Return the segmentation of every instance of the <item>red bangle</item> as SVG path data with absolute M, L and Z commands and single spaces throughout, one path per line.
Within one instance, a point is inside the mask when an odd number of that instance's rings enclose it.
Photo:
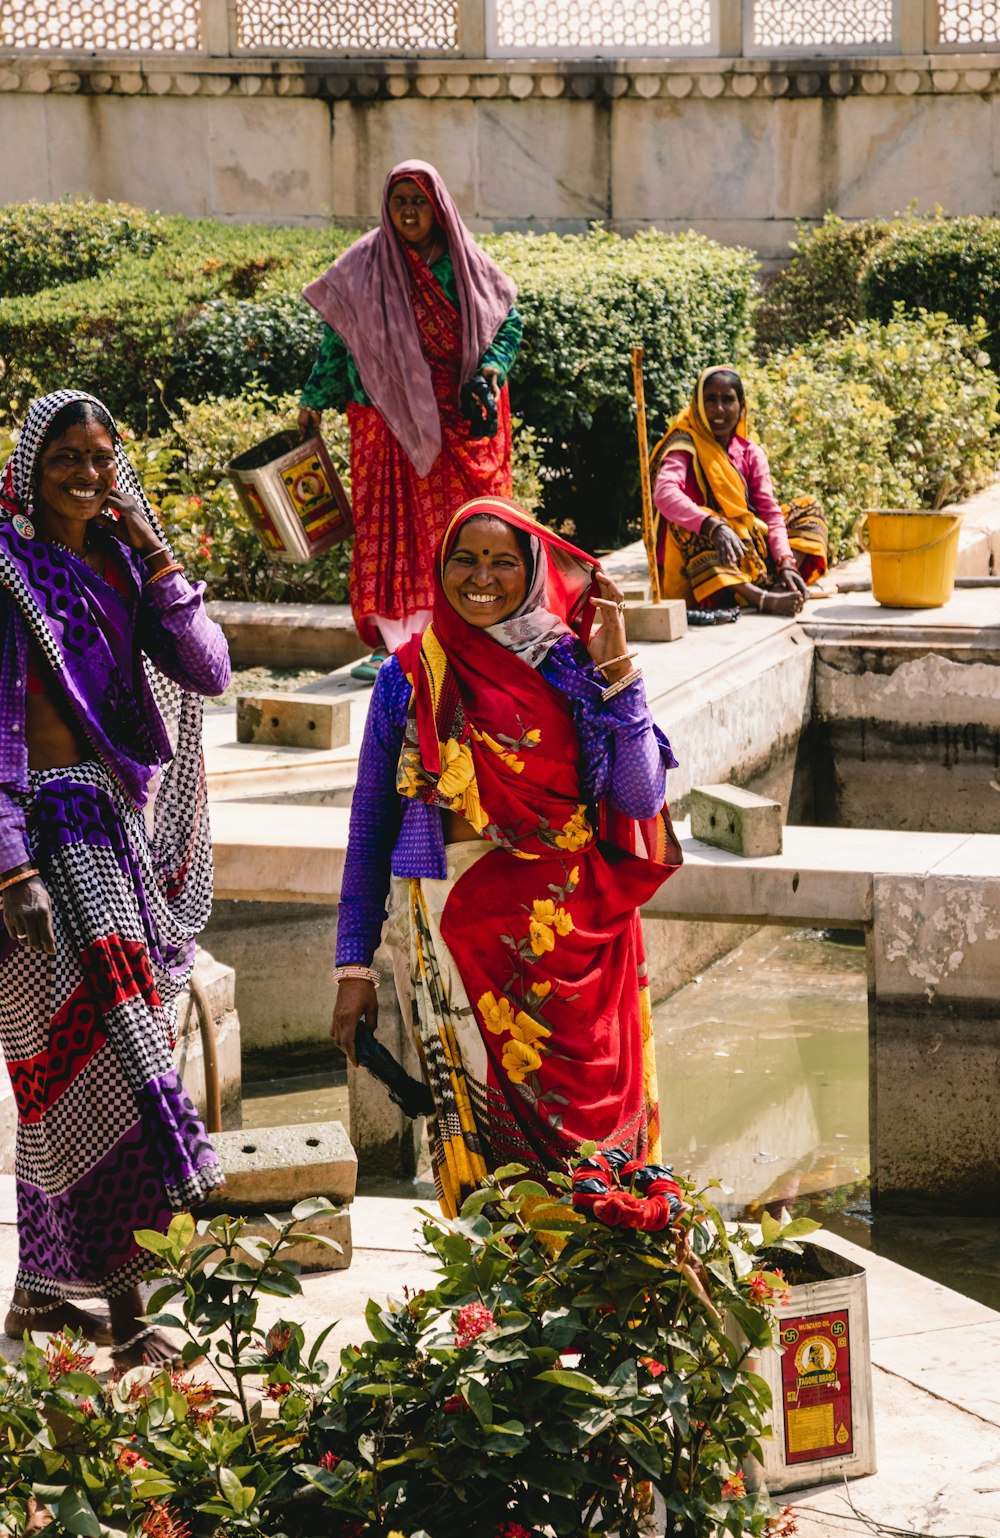
M 170 574 L 177 572 L 183 572 L 184 568 L 182 564 L 178 562 L 171 562 L 158 570 L 147 577 L 147 586 L 151 585 Z

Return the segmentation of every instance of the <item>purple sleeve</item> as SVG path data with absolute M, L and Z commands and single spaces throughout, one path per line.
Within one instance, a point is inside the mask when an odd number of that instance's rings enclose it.
M 747 441 L 745 445 L 743 472 L 747 485 L 750 503 L 755 514 L 767 524 L 769 549 L 775 560 L 792 557 L 784 515 L 774 495 L 767 456 L 759 445 Z
M 392 852 L 400 828 L 401 810 L 396 784 L 397 765 L 405 727 L 410 685 L 396 659 L 392 657 L 379 668 L 372 694 L 359 759 L 357 780 L 352 799 L 348 841 L 338 917 L 336 963 L 370 965 L 380 939 L 385 918 Z
M 696 533 L 708 517 L 712 516 L 706 508 L 693 501 L 685 490 L 690 464 L 690 456 L 681 451 L 674 450 L 665 455 L 656 480 L 653 496 L 654 503 L 662 515 L 670 522 Z
M 28 787 L 27 754 L 25 735 L 25 681 L 27 648 L 26 631 L 12 602 L 4 602 L 0 616 L 2 647 L 0 654 L 0 876 L 32 859 L 27 837 L 25 813 L 19 797 L 25 795 Z
M 644 820 L 656 815 L 666 800 L 666 770 L 677 765 L 668 741 L 652 720 L 641 678 L 605 702 L 601 699 L 604 679 L 575 637 L 563 637 L 552 649 L 539 669 L 549 682 L 569 696 L 580 745 L 582 779 L 591 801 L 608 798 L 614 807 L 633 819 Z
M 211 697 L 221 694 L 230 682 L 231 672 L 228 645 L 220 627 L 208 617 L 203 600 L 204 584 L 199 582 L 191 585 L 181 573 L 175 572 L 157 581 L 148 581 L 143 585 L 138 625 L 139 644 L 158 668 L 186 691 Z

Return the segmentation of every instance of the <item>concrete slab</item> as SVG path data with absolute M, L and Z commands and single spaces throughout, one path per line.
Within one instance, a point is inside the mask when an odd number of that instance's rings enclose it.
M 354 1198 L 357 1180 L 357 1157 L 341 1122 L 332 1121 L 214 1133 L 210 1136 L 226 1178 L 226 1190 L 205 1205 L 221 1211 L 258 1212 L 289 1208 L 311 1196 L 322 1196 L 333 1202 L 350 1203 Z
M 257 804 L 223 801 L 212 808 L 212 827 L 215 862 L 215 896 L 265 902 L 291 901 L 332 904 L 338 902 L 350 813 L 344 808 L 289 805 L 268 805 L 265 811 Z

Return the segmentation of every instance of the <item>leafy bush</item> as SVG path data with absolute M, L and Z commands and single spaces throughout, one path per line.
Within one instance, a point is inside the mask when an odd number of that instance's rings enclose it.
M 353 540 L 348 539 L 305 565 L 273 561 L 263 548 L 225 469 L 229 460 L 249 446 L 294 423 L 298 407 L 298 395 L 271 396 L 255 386 L 238 398 L 213 397 L 193 403 L 183 400 L 165 431 L 153 437 L 129 438 L 127 449 L 151 502 L 161 510 L 167 532 L 191 579 L 206 581 L 210 597 L 257 601 L 346 603 Z M 514 421 L 514 495 L 530 511 L 540 501 L 539 456 L 533 433 Z M 323 435 L 333 463 L 346 489 L 350 490 L 350 446 L 346 416 L 329 412 L 324 419 Z
M 111 273 L 20 297 L 0 299 L 0 409 L 15 415 L 29 396 L 73 384 L 102 398 L 117 417 L 137 430 L 164 425 L 169 411 L 188 391 L 189 353 L 185 351 L 184 333 L 206 304 L 219 299 L 243 300 L 249 294 L 293 293 L 331 262 L 356 237 L 352 232 L 234 225 L 175 217 L 162 220 L 163 242 L 148 256 L 125 256 Z M 303 384 L 294 364 L 276 388 L 295 389 Z M 268 360 L 249 356 L 241 385 L 252 378 Z
M 644 345 L 647 412 L 652 433 L 683 405 L 690 377 L 703 367 L 745 351 L 749 335 L 749 313 L 755 258 L 748 250 L 723 247 L 696 233 L 676 237 L 648 231 L 626 239 L 596 227 L 586 236 L 508 235 L 485 237 L 483 243 L 518 284 L 518 308 L 525 320 L 524 342 L 511 379 L 515 408 L 538 435 L 544 454 L 544 516 L 571 529 L 573 537 L 590 549 L 615 547 L 638 530 L 639 475 L 630 353 L 634 342 Z
M 157 215 L 128 204 L 81 199 L 53 204 L 28 203 L 0 206 L 0 296 L 28 295 L 49 287 L 79 280 L 109 269 L 126 254 L 148 257 L 164 238 L 164 221 Z
M 821 501 L 829 521 L 831 563 L 852 556 L 857 550 L 856 530 L 864 510 L 873 506 L 905 505 L 911 493 L 909 483 L 891 461 L 890 452 L 895 426 L 893 412 L 864 376 L 843 378 L 822 369 L 815 356 L 799 348 L 743 370 L 751 413 L 752 430 L 766 448 L 776 493 L 782 503 L 799 494 L 811 493 Z
M 716 1210 L 690 1191 L 677 1227 L 654 1234 L 604 1226 L 509 1167 L 468 1199 L 459 1220 L 425 1220 L 424 1242 L 438 1255 L 441 1280 L 435 1288 L 366 1309 L 370 1339 L 344 1350 L 332 1380 L 321 1356 L 326 1330 L 307 1354 L 301 1326 L 282 1319 L 266 1330 L 257 1322 L 260 1297 L 298 1294 L 297 1269 L 280 1254 L 294 1225 L 278 1226 L 271 1242 L 250 1235 L 242 1219 L 174 1219 L 169 1234 L 139 1234 L 158 1261 L 159 1288 L 147 1306 L 154 1322 L 183 1328 L 187 1364 L 209 1353 L 211 1378 L 141 1367 L 104 1386 L 66 1336 L 27 1346 L 21 1364 L 0 1363 L 0 1395 L 6 1443 L 0 1501 L 0 1530 L 19 1536 L 54 1515 L 60 1531 L 95 1537 L 101 1531 L 228 1538 L 254 1533 L 351 1538 L 540 1538 L 540 1534 L 637 1538 L 643 1490 L 649 1481 L 665 1501 L 667 1538 L 765 1533 L 774 1509 L 765 1495 L 745 1492 L 740 1464 L 758 1448 L 769 1405 L 768 1386 L 750 1369 L 750 1353 L 774 1343 L 769 1301 L 784 1279 L 753 1255 L 741 1231 L 730 1240 Z M 817 1225 L 806 1219 L 783 1225 L 766 1218 L 769 1267 Z M 296 1223 L 330 1211 L 330 1204 L 316 1198 L 293 1209 Z M 551 1186 L 566 1192 L 570 1177 L 555 1174 Z
M 323 328 L 322 320 L 296 293 L 276 293 L 259 300 L 212 299 L 182 327 L 173 378 L 188 399 L 199 399 L 209 395 L 237 396 L 255 382 L 276 394 L 304 386 L 315 360 Z
M 900 223 L 881 219 L 848 222 L 829 212 L 821 224 L 813 226 L 798 220 L 798 240 L 789 244 L 794 256 L 788 266 L 763 281 L 761 297 L 754 308 L 755 345 L 760 356 L 803 343 L 819 331 L 838 336 L 862 316 L 859 281 L 866 259 Z
M 850 380 L 867 382 L 893 415 L 893 430 L 888 452 L 892 465 L 910 486 L 911 505 L 930 507 L 961 499 L 988 483 L 994 474 L 1000 443 L 997 412 L 998 382 L 984 348 L 985 330 L 981 323 L 967 328 L 940 314 L 905 314 L 898 305 L 890 322 L 864 321 L 839 340 L 817 339 L 807 349 L 822 372 Z
M 995 368 L 1000 368 L 1000 219 L 985 217 L 935 218 L 897 226 L 868 254 L 860 275 L 860 295 L 865 315 L 884 322 L 892 320 L 897 303 L 912 311 L 921 310 L 943 313 L 969 327 L 981 318 L 986 322 L 984 341 Z

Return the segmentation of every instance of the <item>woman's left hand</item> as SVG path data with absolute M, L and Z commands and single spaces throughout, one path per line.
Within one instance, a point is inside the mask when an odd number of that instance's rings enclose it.
M 608 682 L 612 682 L 632 671 L 632 662 L 627 658 L 628 648 L 625 625 L 624 597 L 620 589 L 604 572 L 597 570 L 594 575 L 600 592 L 590 599 L 593 604 L 597 599 L 597 615 L 601 624 L 592 631 L 588 644 L 590 657 L 597 667 L 602 669 Z M 620 659 L 612 664 L 611 659 Z
M 163 547 L 163 539 L 152 526 L 139 503 L 132 497 L 114 488 L 109 495 L 101 514 L 97 518 L 98 524 L 140 555 L 146 555 Z M 117 519 L 109 515 L 117 512 Z
M 804 600 L 808 596 L 807 585 L 796 566 L 788 565 L 780 571 L 780 580 L 783 586 L 790 591 L 797 594 Z
M 481 371 L 482 376 L 489 384 L 494 400 L 498 400 L 501 392 L 501 387 L 499 379 L 499 371 L 494 367 L 484 367 Z

